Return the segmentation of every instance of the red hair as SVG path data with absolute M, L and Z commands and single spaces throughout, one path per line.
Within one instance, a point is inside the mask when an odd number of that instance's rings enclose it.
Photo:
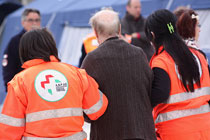
M 194 15 L 196 17 L 198 14 L 193 11 L 194 10 L 188 9 L 190 10 L 184 10 L 186 11 L 182 13 L 178 19 L 176 25 L 177 23 L 177 28 L 179 33 L 183 39 L 194 38 L 195 36 L 195 29 L 197 21 L 197 18 L 194 18 L 191 16 Z

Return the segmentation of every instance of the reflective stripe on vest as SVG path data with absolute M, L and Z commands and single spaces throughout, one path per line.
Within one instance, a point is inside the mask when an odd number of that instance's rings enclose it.
M 103 104 L 103 94 L 99 89 L 100 97 L 100 98 L 98 102 L 90 108 L 88 109 L 84 109 L 84 112 L 87 114 L 92 114 L 98 111 L 102 108 Z
M 98 102 L 90 108 L 88 109 L 84 109 L 84 110 L 81 108 L 68 108 L 60 109 L 48 110 L 36 112 L 27 114 L 26 117 L 26 122 L 32 122 L 48 119 L 58 118 L 63 117 L 80 116 L 83 116 L 83 111 L 87 114 L 92 114 L 98 111 L 102 108 L 103 104 L 103 94 L 99 89 L 100 97 L 100 98 Z
M 196 115 L 204 113 L 210 112 L 210 109 L 209 104 L 208 104 L 201 106 L 198 108 L 191 109 L 181 110 L 172 111 L 164 113 L 160 113 L 157 118 L 155 122 L 156 123 L 158 123 L 171 120 L 180 118 L 189 116 Z
M 11 126 L 17 127 L 21 127 L 25 126 L 25 118 L 16 118 L 2 114 L 0 116 L 0 123 Z
M 31 122 L 43 120 L 48 119 L 50 119 L 64 117 L 79 116 L 83 116 L 83 112 L 82 108 L 63 108 L 65 109 L 61 109 L 47 110 L 38 112 L 30 113 L 26 115 L 26 122 Z
M 167 104 L 171 103 L 175 103 L 184 101 L 195 98 L 200 97 L 206 95 L 210 95 L 210 87 L 202 87 L 204 88 L 195 89 L 195 91 L 193 92 L 185 92 L 173 95 L 170 95 L 168 99 L 165 103 Z
M 83 131 L 81 132 L 79 132 L 73 135 L 67 137 L 59 138 L 45 138 L 31 137 L 22 137 L 22 140 L 85 140 L 83 139 L 87 138 L 87 134 Z

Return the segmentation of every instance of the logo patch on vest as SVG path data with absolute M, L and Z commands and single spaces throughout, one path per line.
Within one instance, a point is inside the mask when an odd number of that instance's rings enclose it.
M 50 102 L 55 102 L 61 100 L 66 94 L 68 90 L 68 82 L 66 77 L 60 72 L 55 70 L 52 70 L 48 69 L 50 70 L 45 70 L 40 72 L 36 77 L 34 85 L 35 85 L 35 89 L 38 95 L 43 99 Z
M 94 46 L 98 46 L 99 44 L 97 40 L 98 39 L 93 39 L 92 42 L 93 47 Z

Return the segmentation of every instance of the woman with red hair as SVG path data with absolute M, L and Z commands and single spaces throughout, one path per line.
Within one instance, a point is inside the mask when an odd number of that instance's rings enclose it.
M 199 17 L 197 13 L 191 9 L 185 9 L 185 11 L 178 17 L 177 22 L 177 27 L 178 31 L 181 36 L 185 41 L 187 45 L 187 46 L 191 47 L 199 49 L 198 48 L 197 42 L 198 40 L 200 30 Z

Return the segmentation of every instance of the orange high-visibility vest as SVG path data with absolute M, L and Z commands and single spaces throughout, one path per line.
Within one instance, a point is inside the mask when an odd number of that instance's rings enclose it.
M 161 47 L 159 52 L 159 54 L 153 56 L 150 62 L 151 68 L 157 67 L 162 69 L 168 73 L 171 82 L 170 93 L 169 98 L 165 102 L 158 105 L 154 108 L 153 112 L 155 124 L 156 129 L 162 140 L 169 140 L 167 139 L 174 140 L 188 140 L 188 139 L 192 140 L 202 139 L 200 134 L 195 133 L 200 132 L 208 130 L 210 134 L 210 108 L 208 102 L 210 99 L 210 80 L 209 76 L 208 65 L 205 58 L 201 53 L 194 49 L 190 49 L 190 50 L 196 58 L 199 66 L 201 78 L 200 76 L 201 87 L 200 88 L 195 84 L 195 92 L 187 92 L 182 85 L 179 74 L 178 69 L 174 61 L 170 55 Z M 208 136 L 204 139 L 210 139 L 210 136 Z
M 53 55 L 50 62 L 45 62 L 41 59 L 35 59 L 25 62 L 22 67 L 27 68 L 15 76 L 8 84 L 8 94 L 5 101 L 2 113 L 0 117 L 0 140 L 19 140 L 23 139 L 32 140 L 38 140 L 51 139 L 55 138 L 59 140 L 86 140 L 86 134 L 82 129 L 84 122 L 83 111 L 91 120 L 95 120 L 101 116 L 105 111 L 108 103 L 107 99 L 98 89 L 98 85 L 93 78 L 92 78 L 83 70 L 64 63 L 59 62 Z
M 125 34 L 125 37 L 128 43 L 131 43 L 132 39 L 132 36 L 127 34 Z
M 84 44 L 86 54 L 87 54 L 92 51 L 95 50 L 98 46 L 99 45 L 96 37 L 94 33 L 89 34 L 86 38 L 85 38 L 83 42 Z

